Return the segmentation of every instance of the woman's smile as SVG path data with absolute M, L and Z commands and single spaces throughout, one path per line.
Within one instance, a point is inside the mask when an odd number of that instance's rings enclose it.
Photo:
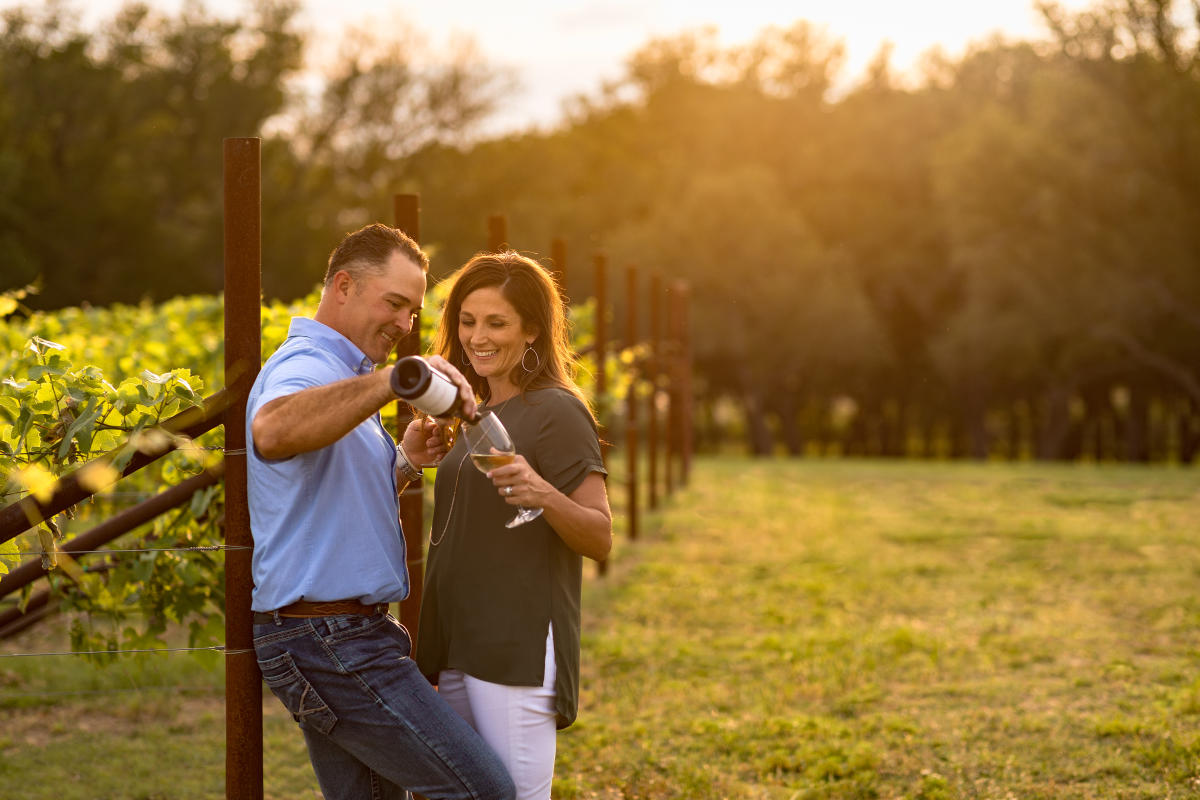
M 489 381 L 493 398 L 499 395 L 507 395 L 515 389 L 509 377 L 512 370 L 518 365 L 530 338 L 518 313 L 498 287 L 482 287 L 472 292 L 464 298 L 459 311 L 459 340 L 477 374 Z

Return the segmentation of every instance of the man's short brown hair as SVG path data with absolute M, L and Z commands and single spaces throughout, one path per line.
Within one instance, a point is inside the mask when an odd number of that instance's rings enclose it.
M 356 281 L 366 274 L 380 274 L 392 254 L 397 251 L 420 267 L 423 272 L 428 272 L 429 260 L 414 240 L 398 229 L 381 223 L 373 223 L 349 234 L 337 245 L 330 255 L 324 282 L 327 287 L 337 271 L 346 270 Z

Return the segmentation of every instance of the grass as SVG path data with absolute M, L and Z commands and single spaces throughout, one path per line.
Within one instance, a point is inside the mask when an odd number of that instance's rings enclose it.
M 698 461 L 690 484 L 645 525 L 642 542 L 620 541 L 607 578 L 586 581 L 582 711 L 577 725 L 560 734 L 554 798 L 912 798 L 1179 798 L 1200 796 L 1200 618 L 1200 494 L 1194 469 L 725 459 Z M 97 670 L 73 658 L 0 659 L 0 798 L 217 798 L 223 796 L 223 712 L 218 671 L 183 657 L 153 656 Z M 267 798 L 318 797 L 300 735 L 270 697 L 264 705 Z M 5 644 L 2 653 L 54 649 L 53 634 L 42 631 Z M 71 694 L 170 685 L 191 689 Z M 620 504 L 619 474 L 610 484 L 615 506 Z
M 1195 590 L 1200 573 L 1200 498 L 1195 473 L 1180 469 L 859 462 L 727 462 L 703 462 L 686 494 L 677 495 L 658 532 L 616 580 L 588 587 L 582 721 L 561 737 L 556 798 L 1164 798 L 1200 796 L 1200 607 Z

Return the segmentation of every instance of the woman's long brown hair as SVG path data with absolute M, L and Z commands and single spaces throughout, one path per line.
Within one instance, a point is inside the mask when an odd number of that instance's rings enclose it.
M 575 362 L 569 339 L 562 295 L 549 272 L 531 258 L 510 250 L 505 252 L 477 254 L 454 274 L 434 343 L 434 350 L 460 369 L 467 378 L 478 396 L 487 402 L 490 392 L 487 381 L 474 371 L 459 338 L 458 331 L 462 302 L 471 293 L 481 288 L 496 287 L 516 311 L 525 330 L 539 332 L 532 346 L 538 362 L 534 369 L 527 372 L 522 363 L 515 364 L 508 377 L 522 392 L 543 388 L 557 387 L 572 393 L 591 411 L 590 405 L 574 381 Z

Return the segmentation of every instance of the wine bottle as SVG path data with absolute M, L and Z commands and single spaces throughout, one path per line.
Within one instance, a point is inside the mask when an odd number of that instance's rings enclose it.
M 397 360 L 390 377 L 391 389 L 397 397 L 408 402 L 417 409 L 433 417 L 458 417 L 467 422 L 476 422 L 478 414 L 469 418 L 464 415 L 458 386 L 440 371 L 434 368 L 424 359 L 418 356 L 407 356 Z

